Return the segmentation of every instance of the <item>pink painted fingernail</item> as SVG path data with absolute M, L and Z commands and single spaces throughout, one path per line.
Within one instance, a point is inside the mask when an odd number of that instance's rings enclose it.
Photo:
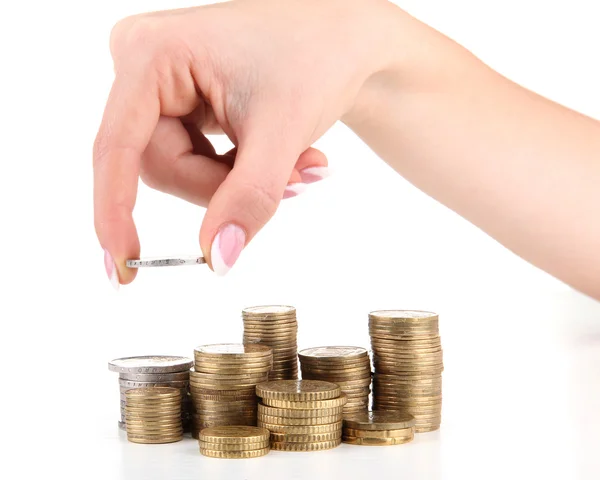
M 115 290 L 119 290 L 119 281 L 117 269 L 113 259 L 109 252 L 104 248 L 104 262 L 107 275 L 111 284 Z
M 301 177 L 302 181 L 307 184 L 313 183 L 321 180 L 331 175 L 331 170 L 327 167 L 309 167 L 304 169 L 299 172 Z
M 286 186 L 284 191 L 283 198 L 284 199 L 294 197 L 302 193 L 307 189 L 307 185 L 304 183 L 294 183 Z
M 221 227 L 218 232 L 213 241 L 211 249 L 211 260 L 213 269 L 216 274 L 221 276 L 226 274 L 231 268 L 237 260 L 245 245 L 246 237 L 245 233 L 239 226 L 232 224 L 226 224 Z

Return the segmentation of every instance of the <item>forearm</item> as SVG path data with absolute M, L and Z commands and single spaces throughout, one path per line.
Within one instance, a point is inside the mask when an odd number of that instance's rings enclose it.
M 520 256 L 589 295 L 600 297 L 600 123 L 549 101 L 514 84 L 493 71 L 455 43 L 398 10 L 395 33 L 389 41 L 392 54 L 384 68 L 365 83 L 355 105 L 344 120 L 369 146 L 397 171 L 419 188 L 469 220 Z

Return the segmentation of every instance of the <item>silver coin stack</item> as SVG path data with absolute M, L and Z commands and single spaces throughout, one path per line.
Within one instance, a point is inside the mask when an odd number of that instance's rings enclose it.
M 119 373 L 120 401 L 121 418 L 118 424 L 119 428 L 126 430 L 126 393 L 129 389 L 155 387 L 170 387 L 180 389 L 182 398 L 182 422 L 184 431 L 191 431 L 191 419 L 192 405 L 189 393 L 189 369 L 194 364 L 191 358 L 176 356 L 138 356 L 115 359 L 109 362 L 109 370 Z

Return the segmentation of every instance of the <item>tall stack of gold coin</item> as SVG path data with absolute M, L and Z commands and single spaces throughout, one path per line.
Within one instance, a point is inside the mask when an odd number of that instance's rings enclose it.
M 404 412 L 396 411 L 376 411 L 374 412 L 364 412 L 351 415 L 345 416 L 343 424 L 343 442 L 356 445 L 375 446 L 382 446 L 397 445 L 407 443 L 414 439 L 415 427 L 415 420 L 413 416 Z
M 265 455 L 270 451 L 270 433 L 267 429 L 251 426 L 223 426 L 221 427 L 211 427 L 203 429 L 199 435 L 199 440 L 200 452 L 205 456 L 217 458 L 226 458 L 230 459 L 235 458 L 253 458 Z
M 373 393 L 373 410 L 399 410 L 413 415 L 415 419 L 415 429 L 417 433 L 437 430 L 441 423 L 443 358 L 437 313 L 414 311 L 390 310 L 369 313 L 369 328 L 373 353 L 374 372 Z
M 348 399 L 343 411 L 346 414 L 368 410 L 371 379 L 371 368 L 369 355 L 366 349 L 359 347 L 335 346 L 307 348 L 299 352 L 302 375 L 303 379 L 328 381 L 337 384 Z
M 128 440 L 135 443 L 153 444 L 177 442 L 183 438 L 183 431 L 181 415 L 181 393 L 179 389 L 170 387 L 152 387 L 148 388 L 131 389 L 126 392 L 126 428 Z
M 272 366 L 272 352 L 270 347 L 262 345 L 223 344 L 199 346 L 194 351 L 195 365 L 190 372 L 190 390 L 195 411 L 192 415 L 192 434 L 196 439 L 203 428 L 215 426 L 240 425 L 256 426 L 257 400 L 255 389 L 257 384 L 267 381 L 269 372 Z
M 330 382 L 307 380 L 283 380 L 269 382 L 257 385 L 256 392 L 261 399 L 258 409 L 258 426 L 265 428 L 271 432 L 271 449 L 285 451 L 314 451 L 330 449 L 336 447 L 341 443 L 342 427 L 342 414 L 346 399 L 338 386 Z
M 296 311 L 295 307 L 272 305 L 274 306 L 262 306 L 250 307 L 243 310 L 242 314 L 244 326 L 243 344 L 260 344 L 270 346 L 273 351 L 273 367 L 269 375 L 269 380 L 298 379 L 297 344 L 297 334 L 298 326 L 296 316 Z

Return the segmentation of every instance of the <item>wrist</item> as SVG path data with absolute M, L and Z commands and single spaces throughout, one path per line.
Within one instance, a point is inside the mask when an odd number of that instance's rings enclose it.
M 401 96 L 411 95 L 415 93 L 438 91 L 453 78 L 459 77 L 460 47 L 445 36 L 421 22 L 390 2 L 379 6 L 377 14 L 377 26 L 370 40 L 370 59 L 364 80 L 358 89 L 353 103 L 340 120 L 352 128 L 356 124 L 363 123 L 374 116 L 379 116 L 387 104 Z

